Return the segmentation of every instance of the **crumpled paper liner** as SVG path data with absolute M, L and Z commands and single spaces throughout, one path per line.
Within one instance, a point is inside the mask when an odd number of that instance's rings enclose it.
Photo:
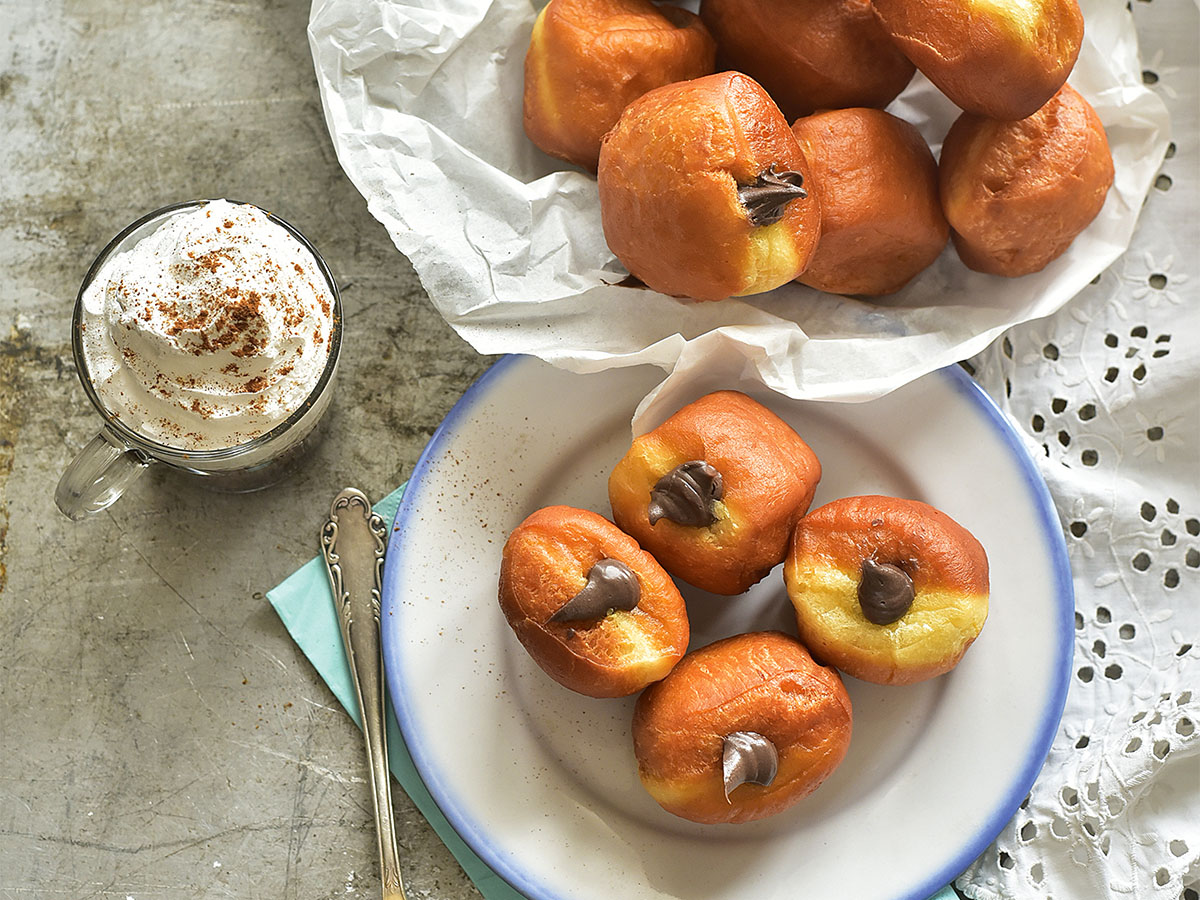
M 859 401 L 877 397 L 939 367 L 973 356 L 1009 326 L 1055 312 L 1127 248 L 1139 211 L 1168 145 L 1168 117 L 1162 100 L 1143 86 L 1133 19 L 1120 0 L 1082 0 L 1086 38 L 1070 83 L 1092 103 L 1106 127 L 1117 175 L 1101 213 L 1064 255 L 1039 273 L 1012 280 L 973 272 L 960 263 L 952 247 L 901 292 L 870 302 L 823 293 L 795 283 L 751 298 L 702 304 L 618 284 L 627 274 L 604 243 L 595 178 L 541 153 L 526 139 L 522 126 L 523 62 L 537 8 L 526 0 L 314 0 L 308 31 L 326 117 L 339 160 L 399 249 L 409 258 L 435 306 L 458 333 L 481 353 L 525 353 L 578 373 L 649 363 L 669 374 L 639 408 L 639 418 L 703 380 L 716 383 L 750 379 L 792 398 Z M 958 110 L 919 73 L 888 110 L 916 125 L 936 153 Z

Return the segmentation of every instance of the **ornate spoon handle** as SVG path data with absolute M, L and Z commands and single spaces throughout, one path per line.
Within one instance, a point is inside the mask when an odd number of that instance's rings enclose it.
M 322 551 L 333 593 L 345 650 L 356 691 L 369 761 L 369 779 L 373 798 L 379 850 L 383 900 L 406 900 L 399 866 L 388 770 L 383 696 L 382 659 L 380 640 L 380 598 L 386 527 L 380 517 L 372 511 L 366 495 L 353 488 L 346 488 L 333 499 L 329 518 L 321 533 Z

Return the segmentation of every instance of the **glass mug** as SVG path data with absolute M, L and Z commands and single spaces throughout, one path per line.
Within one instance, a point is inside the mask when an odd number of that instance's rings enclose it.
M 305 401 L 282 422 L 254 439 L 215 450 L 190 450 L 161 443 L 129 427 L 101 401 L 89 371 L 83 345 L 84 294 L 109 259 L 147 237 L 170 218 L 196 210 L 212 201 L 196 200 L 169 205 L 148 214 L 125 228 L 104 248 L 86 274 L 76 300 L 72 323 L 72 350 L 76 368 L 87 396 L 104 421 L 98 433 L 79 453 L 62 473 L 55 495 L 56 506 L 69 517 L 76 520 L 109 507 L 150 464 L 160 464 L 203 479 L 205 486 L 228 492 L 246 492 L 261 489 L 281 479 L 308 444 L 308 439 L 329 405 L 340 352 L 342 332 L 341 304 L 337 286 L 324 260 L 310 242 L 291 224 L 263 210 L 265 216 L 288 232 L 312 258 L 326 282 L 333 299 L 327 360 L 317 382 Z

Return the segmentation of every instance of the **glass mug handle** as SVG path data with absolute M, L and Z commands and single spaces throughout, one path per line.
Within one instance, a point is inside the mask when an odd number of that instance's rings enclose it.
M 62 474 L 55 493 L 55 499 L 58 509 L 74 521 L 106 508 L 115 502 L 152 461 L 140 452 L 126 445 L 109 432 L 107 428 L 103 428 L 77 455 Z

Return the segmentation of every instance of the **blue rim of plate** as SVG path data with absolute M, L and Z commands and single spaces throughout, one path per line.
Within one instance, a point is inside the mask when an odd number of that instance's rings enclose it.
M 986 419 L 1020 467 L 1027 489 L 1036 508 L 1043 538 L 1053 566 L 1058 617 L 1058 678 L 1043 710 L 1041 721 L 1020 772 L 993 813 L 963 845 L 959 852 L 936 872 L 917 891 L 895 896 L 895 900 L 926 900 L 963 872 L 991 843 L 1020 807 L 1042 768 L 1058 728 L 1066 701 L 1073 656 L 1074 634 L 1074 589 L 1065 540 L 1053 500 L 1025 445 L 990 396 L 959 365 L 950 365 L 923 377 L 943 377 Z M 485 371 L 463 395 L 435 431 L 414 467 L 392 525 L 384 568 L 382 649 L 387 686 L 396 718 L 416 768 L 435 802 L 450 824 L 473 852 L 512 887 L 532 900 L 560 900 L 554 892 L 532 881 L 532 874 L 514 866 L 493 850 L 486 834 L 457 806 L 414 727 L 405 699 L 404 685 L 397 675 L 403 644 L 399 631 L 401 624 L 392 611 L 403 569 L 401 547 L 410 534 L 407 519 L 427 473 L 442 444 L 486 396 L 491 385 L 527 356 L 507 354 Z

